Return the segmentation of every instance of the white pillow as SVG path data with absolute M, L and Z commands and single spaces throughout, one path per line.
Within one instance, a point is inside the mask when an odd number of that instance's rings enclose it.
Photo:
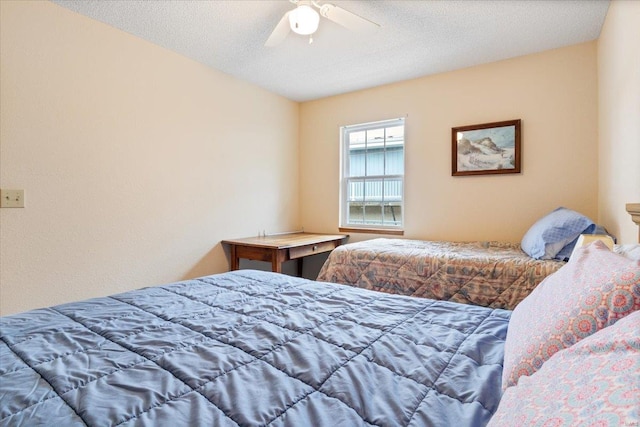
M 627 245 L 614 245 L 613 251 L 628 258 L 636 261 L 640 261 L 640 244 L 629 244 Z

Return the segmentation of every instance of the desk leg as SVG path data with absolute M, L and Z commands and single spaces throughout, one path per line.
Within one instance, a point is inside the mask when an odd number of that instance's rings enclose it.
M 281 265 L 279 260 L 278 259 L 278 251 L 279 250 L 275 249 L 271 252 L 271 270 L 275 273 L 282 273 L 282 265 Z
M 297 264 L 297 275 L 298 277 L 302 277 L 303 269 L 303 263 L 304 257 L 302 257 L 298 259 Z
M 239 260 L 237 256 L 237 252 L 236 245 L 230 245 L 230 269 L 231 271 L 238 270 L 239 268 Z
M 275 249 L 271 253 L 271 271 L 275 272 L 276 273 L 282 273 L 282 264 L 284 261 L 285 256 L 285 252 L 281 249 L 279 249 L 281 250 Z

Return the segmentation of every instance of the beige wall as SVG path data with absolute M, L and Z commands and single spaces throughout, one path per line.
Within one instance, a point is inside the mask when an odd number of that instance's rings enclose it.
M 339 158 L 339 126 L 406 116 L 405 237 L 430 239 L 519 241 L 530 225 L 541 216 L 560 205 L 575 209 L 597 220 L 597 92 L 596 41 L 574 46 L 352 93 L 301 104 L 300 113 L 300 201 L 301 221 L 305 229 L 334 232 L 338 226 Z M 522 174 L 451 177 L 451 127 L 512 119 L 522 119 Z M 357 235 L 352 240 L 373 236 Z
M 624 207 L 626 203 L 640 203 L 640 2 L 615 0 L 611 2 L 598 44 L 599 105 L 599 214 L 601 219 L 619 239 L 620 243 L 633 243 L 638 241 L 638 228 L 631 220 Z
M 51 3 L 1 1 L 1 74 L 0 187 L 25 189 L 26 209 L 0 209 L 0 313 L 4 314 L 227 270 L 227 261 L 219 240 L 257 234 L 259 230 L 278 231 L 299 228 L 298 197 L 298 104 L 269 93 L 115 29 L 76 14 Z
M 583 212 L 609 228 L 624 243 L 634 242 L 638 231 L 623 208 L 626 202 L 640 202 L 640 145 L 640 2 L 612 1 L 599 41 L 301 104 L 291 102 L 134 37 L 47 2 L 0 2 L 1 119 L 0 124 L 0 188 L 25 188 L 26 209 L 0 209 L 0 315 L 226 270 L 227 260 L 219 240 L 270 231 L 292 230 L 302 226 L 308 231 L 335 232 L 338 226 L 339 126 L 407 115 L 406 210 L 406 237 L 459 240 L 486 239 L 518 241 L 532 222 L 560 204 Z M 450 176 L 450 127 L 517 118 L 523 121 L 523 173 L 516 175 L 457 177 Z M 352 241 L 376 236 L 352 235 Z

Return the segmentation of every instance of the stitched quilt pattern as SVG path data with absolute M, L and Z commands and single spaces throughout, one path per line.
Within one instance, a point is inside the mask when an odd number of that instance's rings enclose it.
M 307 426 L 483 426 L 489 421 L 500 400 L 503 350 L 510 311 L 384 294 L 336 284 L 315 282 L 273 273 L 244 270 L 26 312 L 0 319 L 0 426 L 26 425 L 151 426 Z
M 340 246 L 332 251 L 319 274 L 317 280 L 340 283 L 383 292 L 512 310 L 521 301 L 547 276 L 561 268 L 566 263 L 559 261 L 533 259 L 521 250 L 518 244 L 498 242 L 443 242 L 380 238 Z

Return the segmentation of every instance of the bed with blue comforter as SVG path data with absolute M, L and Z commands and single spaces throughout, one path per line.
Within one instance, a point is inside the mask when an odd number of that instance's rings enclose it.
M 330 283 L 323 283 L 266 272 L 243 270 L 8 316 L 0 319 L 0 425 L 103 426 L 200 426 L 482 426 L 488 423 L 500 402 L 504 342 L 511 311 L 387 294 Z

